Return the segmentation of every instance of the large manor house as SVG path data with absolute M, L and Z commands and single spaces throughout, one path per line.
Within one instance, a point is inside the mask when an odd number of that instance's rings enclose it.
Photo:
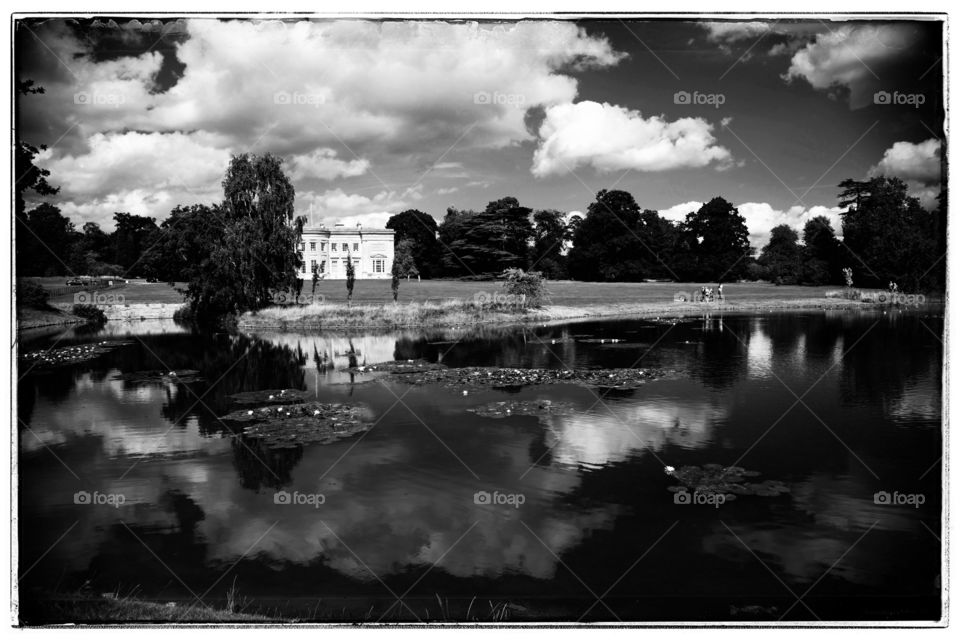
M 394 230 L 366 228 L 359 225 L 351 228 L 338 223 L 332 229 L 323 226 L 312 228 L 304 228 L 298 249 L 304 264 L 299 274 L 301 279 L 311 280 L 314 266 L 319 270 L 320 277 L 326 279 L 345 279 L 347 260 L 353 261 L 356 279 L 382 279 L 391 277 L 391 270 L 394 257 Z

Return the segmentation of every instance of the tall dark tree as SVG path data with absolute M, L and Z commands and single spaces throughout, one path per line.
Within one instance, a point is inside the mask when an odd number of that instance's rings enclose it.
M 716 197 L 688 215 L 681 228 L 681 251 L 687 251 L 689 262 L 685 267 L 683 277 L 696 281 L 736 280 L 746 274 L 748 259 L 753 253 L 745 220 L 736 208 L 722 197 Z
M 67 266 L 71 256 L 71 250 L 75 232 L 72 222 L 61 213 L 59 208 L 49 203 L 42 203 L 17 221 L 17 269 L 19 275 L 46 276 L 63 275 L 73 271 Z
M 566 277 L 566 266 L 563 251 L 565 243 L 570 240 L 570 230 L 565 220 L 565 213 L 555 210 L 538 210 L 533 214 L 534 234 L 533 251 L 531 257 L 531 268 L 541 271 L 546 278 L 557 279 Z
M 842 284 L 841 248 L 829 219 L 824 216 L 816 216 L 805 223 L 803 231 L 804 253 L 804 268 L 802 276 L 802 283 L 811 285 Z
M 127 272 L 131 272 L 135 275 L 144 269 L 140 258 L 158 239 L 158 228 L 153 218 L 118 211 L 114 216 L 116 226 L 113 236 L 114 251 L 113 262 L 119 265 Z
M 569 274 L 575 279 L 593 281 L 638 281 L 646 277 L 645 270 L 649 258 L 656 258 L 645 245 L 638 232 L 642 227 L 640 209 L 632 195 L 624 191 L 601 190 L 587 209 L 586 215 L 573 231 L 573 245 L 567 257 Z
M 758 261 L 766 270 L 768 278 L 775 284 L 796 284 L 799 280 L 802 267 L 802 249 L 798 242 L 799 238 L 797 232 L 787 225 L 783 224 L 772 228 L 769 242 L 762 250 Z
M 441 276 L 443 250 L 437 238 L 438 228 L 437 221 L 431 216 L 418 210 L 410 209 L 394 215 L 387 221 L 386 228 L 395 230 L 395 236 L 394 240 L 396 245 L 404 241 L 409 241 L 414 262 L 421 277 L 430 278 Z
M 843 214 L 843 243 L 850 252 L 849 265 L 854 270 L 854 281 L 863 286 L 884 287 L 891 281 L 895 281 L 904 289 L 921 290 L 935 285 L 931 275 L 936 258 L 938 223 L 937 215 L 924 210 L 917 199 L 908 195 L 906 185 L 901 179 L 880 176 L 870 180 L 858 206 L 851 206 Z M 843 191 L 840 198 L 842 204 L 845 200 Z

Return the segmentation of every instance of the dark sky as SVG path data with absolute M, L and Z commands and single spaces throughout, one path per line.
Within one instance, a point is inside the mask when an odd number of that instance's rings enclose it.
M 315 222 L 341 220 L 381 226 L 390 214 L 413 207 L 441 218 L 447 207 L 482 208 L 488 201 L 512 194 L 529 207 L 583 211 L 601 187 L 630 190 L 642 207 L 658 209 L 673 220 L 717 194 L 741 207 L 757 244 L 776 223 L 799 225 L 812 214 L 835 216 L 836 183 L 879 173 L 900 175 L 928 206 L 939 191 L 943 111 L 942 24 L 939 20 L 879 21 L 766 20 L 727 22 L 660 20 L 603 20 L 502 22 L 223 21 L 207 18 L 132 23 L 128 16 L 114 21 L 30 20 L 17 23 L 15 61 L 20 79 L 34 79 L 47 92 L 19 100 L 19 131 L 25 141 L 50 146 L 42 160 L 62 188 L 58 205 L 78 224 L 91 219 L 110 229 L 113 211 L 128 211 L 163 219 L 175 205 L 218 199 L 222 174 L 231 153 L 271 151 L 284 157 L 297 191 L 297 209 Z

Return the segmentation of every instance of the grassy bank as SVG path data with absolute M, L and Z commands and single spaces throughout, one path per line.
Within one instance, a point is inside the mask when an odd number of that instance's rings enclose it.
M 154 623 L 262 623 L 281 622 L 283 618 L 218 609 L 202 606 L 172 602 L 166 603 L 151 602 L 130 597 L 79 596 L 52 596 L 21 604 L 20 623 L 26 626 L 67 624 Z
M 67 312 L 53 308 L 45 309 L 24 308 L 17 310 L 17 326 L 18 330 L 23 330 L 51 326 L 82 324 L 88 321 Z
M 452 327 L 483 325 L 539 323 L 597 317 L 679 317 L 720 312 L 729 313 L 829 309 L 855 309 L 872 307 L 877 305 L 846 299 L 804 297 L 800 298 L 740 298 L 719 303 L 675 302 L 633 302 L 609 301 L 602 304 L 572 305 L 547 305 L 538 309 L 525 309 L 507 306 L 493 307 L 469 301 L 421 302 L 374 304 L 317 303 L 301 306 L 270 307 L 255 313 L 243 314 L 238 323 L 238 328 L 253 330 L 269 329 L 282 331 L 357 328 Z

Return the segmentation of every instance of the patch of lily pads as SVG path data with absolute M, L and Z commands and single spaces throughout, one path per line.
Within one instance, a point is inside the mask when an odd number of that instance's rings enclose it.
M 302 403 L 237 410 L 221 417 L 222 421 L 239 425 L 245 437 L 261 440 L 265 446 L 276 449 L 293 448 L 309 444 L 330 444 L 360 434 L 372 428 L 373 424 L 365 421 L 367 414 L 365 408 L 354 405 L 335 403 L 306 402 Z
M 790 491 L 790 486 L 778 480 L 767 480 L 760 482 L 748 480 L 762 474 L 755 471 L 750 471 L 738 466 L 725 467 L 719 464 L 710 463 L 702 466 L 683 466 L 679 468 L 667 466 L 664 470 L 667 475 L 681 483 L 667 488 L 672 492 L 687 490 L 707 494 L 725 494 L 729 500 L 733 496 L 743 496 L 752 495 L 764 497 L 777 497 Z
M 113 379 L 135 384 L 163 383 L 182 384 L 189 384 L 201 381 L 203 380 L 198 370 L 186 369 L 178 369 L 169 371 L 155 370 L 147 370 L 117 374 Z
M 531 416 L 542 417 L 552 415 L 564 415 L 574 412 L 573 404 L 563 401 L 539 400 L 512 400 L 506 401 L 492 402 L 467 410 L 483 417 L 496 419 L 514 416 Z
M 48 349 L 31 351 L 21 355 L 23 361 L 37 368 L 49 368 L 73 365 L 91 360 L 122 346 L 134 344 L 130 341 L 103 341 Z
M 228 396 L 232 401 L 239 405 L 252 406 L 271 404 L 295 404 L 304 402 L 309 398 L 309 392 L 295 389 L 268 389 L 242 392 Z
M 439 363 L 433 363 L 422 360 L 402 360 L 362 365 L 346 368 L 345 371 L 357 374 L 385 373 L 392 374 L 407 374 L 431 371 L 444 370 L 448 368 L 444 365 Z
M 488 388 L 497 389 L 509 389 L 527 386 L 555 384 L 579 384 L 606 389 L 633 389 L 663 375 L 662 371 L 651 369 L 530 369 L 487 367 L 448 368 L 440 364 L 422 363 L 407 367 L 399 366 L 397 362 L 369 366 L 364 369 L 354 368 L 349 370 L 358 373 L 372 373 L 384 371 L 394 374 L 402 382 L 418 385 L 432 384 L 449 388 L 478 389 Z

